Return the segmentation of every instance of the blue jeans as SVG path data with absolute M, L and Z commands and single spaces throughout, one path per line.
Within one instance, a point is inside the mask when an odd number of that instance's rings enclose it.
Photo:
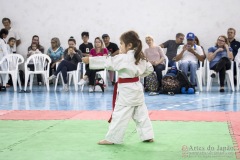
M 186 62 L 181 62 L 180 65 L 180 70 L 187 75 L 188 75 L 188 71 L 190 71 L 190 81 L 192 85 L 196 85 L 196 72 L 198 68 L 198 64 L 197 62 L 193 62 L 190 61 Z
M 65 84 L 67 84 L 67 71 L 72 71 L 77 69 L 77 65 L 74 64 L 69 61 L 65 60 L 63 60 L 58 66 L 56 72 L 54 74 L 56 77 L 58 73 L 61 72 L 62 72 L 63 79 Z

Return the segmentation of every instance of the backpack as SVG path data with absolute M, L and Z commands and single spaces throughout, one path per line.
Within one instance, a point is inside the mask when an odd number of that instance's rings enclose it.
M 95 79 L 94 90 L 96 91 L 100 91 L 104 92 L 104 87 L 105 87 L 103 78 L 101 76 L 99 73 L 96 73 Z
M 181 93 L 181 86 L 179 80 L 177 79 L 177 75 L 173 73 L 169 72 L 162 78 L 162 84 L 161 93 L 173 95 L 173 94 L 177 94 Z
M 172 66 L 172 68 L 168 70 L 167 74 L 163 77 L 162 82 L 162 88 L 161 92 L 167 94 L 171 94 L 187 93 L 191 93 L 187 91 L 189 90 L 187 89 L 192 88 L 194 91 L 195 94 L 195 87 L 191 85 L 191 84 L 188 78 L 181 70 L 177 70 L 176 66 Z
M 155 72 L 152 72 L 151 74 L 145 77 L 145 91 L 155 92 L 158 91 L 159 83 L 157 79 L 157 76 Z
M 188 91 L 189 88 L 193 88 L 195 94 L 195 86 L 192 85 L 188 78 L 186 74 L 179 70 L 177 74 L 177 78 L 180 83 L 181 88 L 184 88 L 186 92 L 187 91 Z M 183 89 L 181 92 L 184 93 L 185 93 Z

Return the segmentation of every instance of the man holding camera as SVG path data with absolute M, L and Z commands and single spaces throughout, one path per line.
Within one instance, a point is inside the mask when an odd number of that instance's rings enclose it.
M 179 68 L 181 71 L 187 75 L 190 70 L 190 81 L 192 85 L 196 86 L 196 71 L 198 68 L 198 61 L 202 61 L 204 60 L 204 56 L 203 51 L 201 47 L 195 44 L 195 37 L 194 33 L 190 33 L 192 32 L 188 33 L 186 37 L 187 41 L 187 44 L 185 45 L 180 45 L 177 51 L 176 61 L 179 61 Z

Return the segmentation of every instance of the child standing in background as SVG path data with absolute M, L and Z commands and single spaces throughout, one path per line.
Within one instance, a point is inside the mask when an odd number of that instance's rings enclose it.
M 108 70 L 117 71 L 119 79 L 118 80 L 118 84 L 116 84 L 114 89 L 115 93 L 113 99 L 114 99 L 116 95 L 116 104 L 113 100 L 113 105 L 114 109 L 111 121 L 108 132 L 104 140 L 97 143 L 101 145 L 122 144 L 125 132 L 125 131 L 129 122 L 131 118 L 135 121 L 138 133 L 139 133 L 140 137 L 143 142 L 153 142 L 154 135 L 150 119 L 149 120 L 148 111 L 144 99 L 143 87 L 139 80 L 139 76 L 144 77 L 148 75 L 153 72 L 153 68 L 151 63 L 146 60 L 142 51 L 142 43 L 137 33 L 133 31 L 129 31 L 122 34 L 120 38 L 120 49 L 122 54 L 117 55 L 113 57 L 110 56 L 106 57 L 84 57 L 83 60 L 84 63 L 89 63 L 90 69 L 100 69 L 107 68 Z

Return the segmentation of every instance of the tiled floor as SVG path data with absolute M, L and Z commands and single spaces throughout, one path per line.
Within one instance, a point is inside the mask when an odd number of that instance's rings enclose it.
M 75 92 L 72 85 L 69 92 L 65 92 L 61 91 L 61 86 L 55 93 L 53 86 L 50 87 L 50 91 L 48 93 L 45 87 L 41 86 L 34 86 L 32 93 L 23 93 L 13 92 L 13 88 L 8 88 L 7 92 L 0 92 L 0 110 L 111 110 L 111 104 L 112 94 L 113 88 L 111 87 L 103 93 L 100 92 L 96 93 L 88 93 L 86 86 L 84 92 L 79 91 Z M 149 110 L 184 110 L 213 111 L 240 111 L 240 92 L 234 92 L 228 91 L 224 93 L 220 93 L 217 86 L 214 86 L 211 92 L 207 92 L 205 91 L 190 95 L 185 94 L 173 95 L 175 96 L 166 95 L 148 96 L 148 93 L 145 94 L 145 99 Z

